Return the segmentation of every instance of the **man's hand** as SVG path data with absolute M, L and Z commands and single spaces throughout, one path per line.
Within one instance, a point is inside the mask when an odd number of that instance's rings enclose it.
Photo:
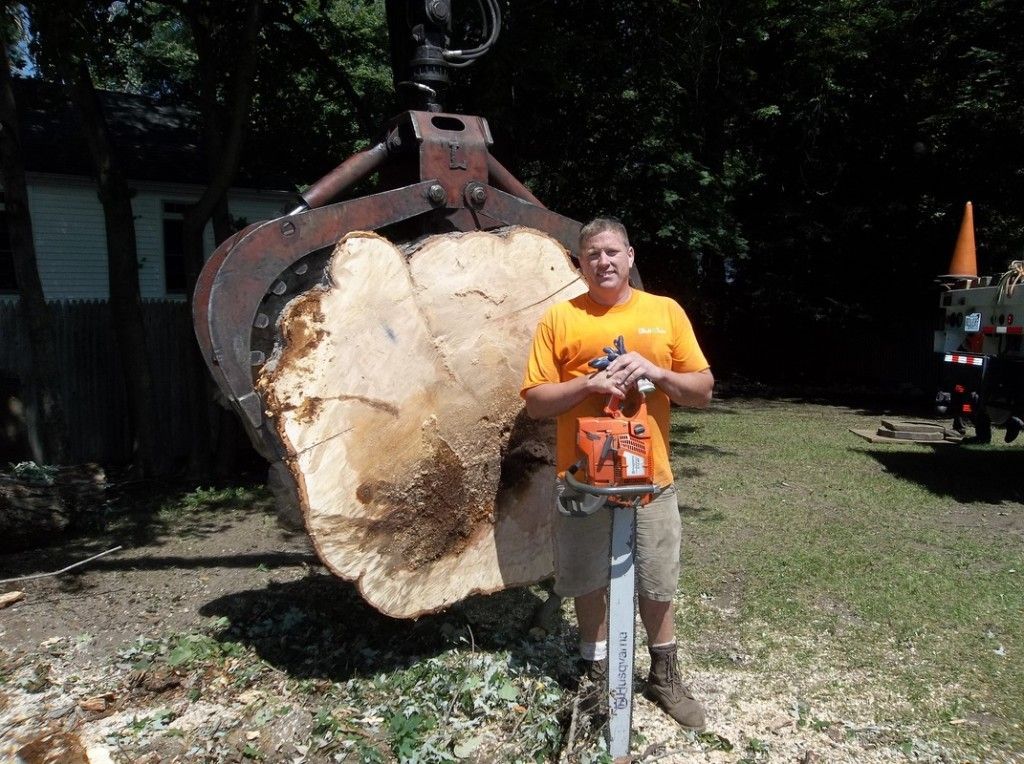
M 610 367 L 604 371 L 599 371 L 589 375 L 589 386 L 593 394 L 605 396 L 609 395 L 621 398 L 625 398 L 628 392 L 629 388 L 625 381 L 626 375 L 621 373 L 617 374 L 612 371 Z
M 627 352 L 610 363 L 606 370 L 608 376 L 622 391 L 622 397 L 636 386 L 639 380 L 645 377 L 652 382 L 657 385 L 657 378 L 663 370 L 637 352 Z
M 676 372 L 658 366 L 637 352 L 629 352 L 618 357 L 608 365 L 606 372 L 612 383 L 621 389 L 623 395 L 636 387 L 638 380 L 646 378 L 669 397 L 673 403 L 683 406 L 703 408 L 710 403 L 714 382 L 710 369 L 694 372 Z

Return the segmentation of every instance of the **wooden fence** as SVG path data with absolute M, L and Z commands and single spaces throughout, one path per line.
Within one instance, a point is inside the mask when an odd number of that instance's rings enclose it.
M 69 433 L 69 458 L 74 462 L 94 461 L 104 464 L 129 463 L 133 450 L 121 365 L 116 346 L 109 304 L 102 301 L 50 301 L 60 376 L 56 382 L 65 402 Z M 183 460 L 188 454 L 189 440 L 188 426 L 190 405 L 184 370 L 195 341 L 187 303 L 167 300 L 143 302 L 148 354 L 156 396 L 162 450 L 173 461 Z M 0 468 L 7 461 L 32 459 L 36 395 L 31 386 L 29 342 L 15 302 L 0 303 L 0 425 Z

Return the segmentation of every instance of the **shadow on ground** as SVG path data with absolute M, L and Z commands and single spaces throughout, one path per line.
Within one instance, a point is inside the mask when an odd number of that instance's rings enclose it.
M 983 447 L 943 446 L 931 450 L 893 452 L 881 449 L 869 449 L 865 452 L 893 475 L 918 484 L 934 494 L 949 497 L 961 503 L 982 503 L 1023 502 L 1024 497 L 1024 452 L 1018 447 Z
M 685 518 L 690 518 L 702 523 L 709 523 L 720 522 L 724 520 L 726 516 L 719 508 L 711 507 L 700 507 L 681 504 L 679 506 L 680 515 Z
M 117 553 L 86 563 L 91 557 L 119 546 L 128 550 L 138 548 L 159 547 L 164 543 L 145 532 L 141 537 L 129 531 L 109 532 L 104 530 L 55 539 L 53 545 L 3 554 L 0 558 L 0 579 L 18 579 L 30 577 L 44 577 L 68 566 L 84 562 L 83 566 L 65 573 L 61 581 L 73 581 L 80 576 L 95 572 L 126 570 L 194 570 L 208 568 L 247 568 L 262 565 L 268 568 L 286 567 L 301 564 L 316 564 L 318 560 L 313 553 L 291 552 L 263 552 L 209 556 L 155 555 L 119 557 Z M 182 532 L 178 538 L 210 536 L 229 529 L 231 522 L 203 520 Z M 155 526 L 149 523 L 148 528 L 151 532 Z
M 104 503 L 81 508 L 64 531 L 0 554 L 0 578 L 14 578 L 54 571 L 118 546 L 128 549 L 157 548 L 190 539 L 198 540 L 220 535 L 246 517 L 257 515 L 274 518 L 275 514 L 269 494 L 260 485 L 232 486 L 223 490 L 146 482 L 123 485 L 115 484 L 108 489 Z M 266 555 L 237 555 L 199 559 L 173 555 L 153 556 L 144 560 L 105 558 L 89 563 L 86 570 L 142 569 L 209 567 L 238 567 L 262 564 L 269 566 L 293 564 L 315 559 L 311 554 L 292 560 L 268 559 Z
M 717 447 L 712 445 L 688 442 L 674 437 L 670 437 L 669 442 L 670 452 L 672 456 L 678 459 L 699 454 L 703 455 L 724 456 L 736 456 L 737 452 Z
M 899 416 L 903 418 L 930 418 L 934 416 L 933 394 L 914 387 L 898 391 L 880 391 L 873 389 L 838 386 L 817 386 L 809 384 L 789 385 L 735 385 L 720 381 L 716 386 L 714 413 L 742 413 L 730 405 L 730 401 L 759 402 L 769 406 L 778 405 L 789 405 L 795 403 L 848 408 L 861 415 L 886 416 Z
M 366 603 L 352 584 L 326 574 L 312 574 L 300 580 L 231 594 L 215 599 L 199 609 L 203 616 L 228 618 L 230 625 L 218 638 L 249 645 L 267 662 L 293 678 L 342 682 L 354 677 L 406 669 L 418 662 L 455 647 L 473 650 L 508 649 L 512 655 L 532 662 L 561 681 L 564 668 L 558 665 L 561 653 L 537 650 L 536 632 L 531 633 L 536 612 L 545 599 L 529 588 L 510 589 L 493 595 L 474 597 L 439 614 L 408 620 L 389 618 Z

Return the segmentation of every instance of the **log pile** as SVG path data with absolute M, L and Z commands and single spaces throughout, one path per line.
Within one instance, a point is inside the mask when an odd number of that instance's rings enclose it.
M 541 580 L 552 573 L 550 530 L 553 483 L 553 425 L 529 420 L 517 395 L 532 334 L 546 306 L 585 291 L 565 250 L 545 233 L 515 227 L 500 233 L 448 233 L 402 248 L 373 233 L 352 233 L 339 243 L 328 266 L 328 284 L 293 299 L 280 318 L 281 342 L 258 376 L 257 385 L 295 481 L 307 529 L 322 560 L 337 575 L 356 582 L 363 596 L 380 611 L 396 617 L 414 617 L 443 608 L 468 596 Z

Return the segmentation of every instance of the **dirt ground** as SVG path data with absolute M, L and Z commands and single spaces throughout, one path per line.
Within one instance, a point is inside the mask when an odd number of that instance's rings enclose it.
M 232 509 L 221 515 L 205 512 L 193 517 L 184 514 L 169 521 L 148 522 L 148 517 L 114 535 L 96 534 L 61 545 L 6 555 L 0 562 L 0 578 L 50 572 L 119 545 L 124 548 L 64 575 L 20 582 L 16 587 L 27 594 L 25 600 L 0 613 L 0 644 L 9 653 L 30 653 L 47 640 L 72 638 L 80 645 L 75 649 L 80 659 L 98 661 L 113 658 L 122 645 L 141 635 L 188 629 L 204 616 L 202 611 L 227 597 L 274 584 L 298 580 L 320 565 L 304 532 L 289 531 L 277 523 L 269 505 L 264 504 L 247 511 Z

